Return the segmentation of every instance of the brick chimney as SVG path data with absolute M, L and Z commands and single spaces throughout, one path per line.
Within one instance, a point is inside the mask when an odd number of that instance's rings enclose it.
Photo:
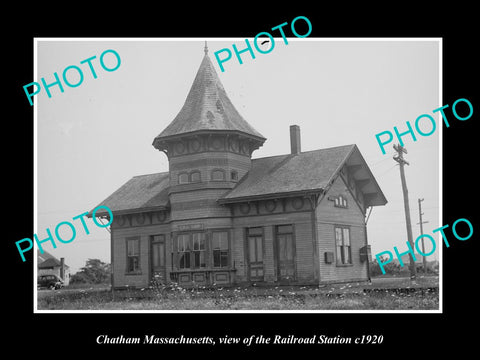
M 292 154 L 296 155 L 301 153 L 301 146 L 300 127 L 297 125 L 291 125 L 290 128 L 290 136 L 291 150 L 291 154 Z
M 63 257 L 61 258 L 60 259 L 60 277 L 63 281 L 65 277 L 65 261 Z

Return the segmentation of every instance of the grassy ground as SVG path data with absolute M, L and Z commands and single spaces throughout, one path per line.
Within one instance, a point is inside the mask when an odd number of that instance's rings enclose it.
M 116 291 L 113 295 L 108 287 L 91 287 L 82 289 L 42 290 L 38 291 L 38 310 L 45 310 L 437 310 L 439 305 L 438 276 L 423 277 L 419 275 L 415 285 L 407 278 L 390 278 L 380 277 L 372 279 L 372 283 L 352 283 L 317 286 L 232 287 L 209 289 L 203 288 L 187 289 L 176 286 Z

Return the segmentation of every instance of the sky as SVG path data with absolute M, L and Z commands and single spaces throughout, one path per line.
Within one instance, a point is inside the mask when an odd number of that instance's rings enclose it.
M 357 145 L 388 201 L 387 205 L 374 208 L 368 220 L 368 239 L 374 254 L 397 247 L 405 251 L 407 241 L 403 197 L 398 165 L 392 158 L 394 151 L 391 142 L 383 155 L 374 136 L 382 131 L 407 130 L 407 120 L 414 126 L 417 116 L 428 113 L 436 120 L 437 129 L 431 136 L 418 136 L 415 142 L 408 135 L 402 138 L 409 153 L 404 156 L 411 164 L 405 167 L 414 239 L 419 235 L 418 199 L 423 197 L 424 233 L 429 234 L 441 225 L 441 119 L 431 112 L 441 106 L 441 52 L 439 39 L 352 39 L 288 38 L 288 46 L 279 38 L 275 38 L 275 48 L 268 54 L 255 53 L 255 60 L 247 53 L 242 54 L 243 65 L 234 58 L 223 64 L 225 71 L 221 71 L 215 59 L 214 52 L 236 44 L 240 50 L 246 46 L 242 38 L 188 39 L 57 39 L 37 38 L 35 81 L 45 78 L 47 84 L 54 81 L 54 71 L 61 77 L 64 69 L 71 65 L 81 67 L 84 77 L 83 82 L 76 88 L 65 86 L 63 94 L 56 85 L 50 88 L 52 98 L 48 97 L 44 89 L 35 97 L 36 163 L 35 232 L 41 240 L 47 237 L 46 227 L 53 232 L 58 223 L 68 220 L 76 225 L 76 239 L 69 243 L 44 244 L 44 249 L 58 258 L 64 257 L 73 274 L 91 257 L 110 263 L 110 235 L 107 229 L 96 226 L 90 218 L 85 220 L 91 234 L 84 233 L 80 221 L 72 218 L 94 208 L 133 176 L 169 171 L 166 155 L 152 147 L 152 141 L 174 118 L 181 109 L 204 55 L 204 39 L 208 42 L 209 56 L 230 99 L 245 120 L 268 139 L 263 146 L 252 154 L 254 158 L 290 153 L 289 125 L 300 125 L 302 151 L 352 144 Z M 115 50 L 122 60 L 117 70 L 106 72 L 99 63 L 100 54 L 109 49 Z M 88 66 L 79 62 L 97 56 L 91 61 L 98 78 L 93 78 Z M 110 52 L 104 58 L 107 67 L 114 67 L 117 61 Z M 75 71 L 69 70 L 67 77 L 72 84 L 77 82 Z M 72 234 L 63 226 L 60 234 L 68 239 Z M 432 126 L 422 122 L 419 127 L 426 133 Z M 430 259 L 438 258 L 440 245 Z M 440 244 L 438 232 L 434 237 Z

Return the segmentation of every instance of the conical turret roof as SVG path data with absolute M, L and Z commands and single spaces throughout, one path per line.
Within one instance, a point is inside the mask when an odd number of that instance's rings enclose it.
M 153 145 L 155 146 L 164 139 L 184 134 L 200 131 L 230 131 L 240 132 L 254 137 L 262 142 L 266 139 L 250 125 L 238 112 L 230 100 L 220 80 L 208 55 L 208 50 L 205 48 L 205 55 L 202 61 L 182 109 L 174 119 L 154 140 Z

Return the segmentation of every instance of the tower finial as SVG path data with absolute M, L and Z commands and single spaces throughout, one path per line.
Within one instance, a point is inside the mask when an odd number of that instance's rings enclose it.
M 206 56 L 208 53 L 207 41 L 205 39 L 205 45 L 204 50 Z

